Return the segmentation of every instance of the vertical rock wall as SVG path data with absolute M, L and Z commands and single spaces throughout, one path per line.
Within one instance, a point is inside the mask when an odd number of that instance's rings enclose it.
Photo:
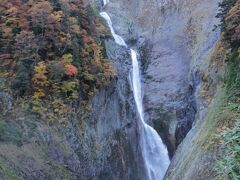
M 206 110 L 207 104 L 201 94 L 202 80 L 209 65 L 209 57 L 219 37 L 219 30 L 213 31 L 214 25 L 218 25 L 218 21 L 215 17 L 218 7 L 218 0 L 183 0 L 179 1 L 169 0 L 164 1 L 142 0 L 137 1 L 131 0 L 113 0 L 105 8 L 110 14 L 117 32 L 127 39 L 128 44 L 138 47 L 142 62 L 142 66 L 144 90 L 144 97 L 145 115 L 149 122 L 156 128 L 167 145 L 171 156 L 172 156 L 178 146 L 191 128 L 195 118 L 203 118 Z

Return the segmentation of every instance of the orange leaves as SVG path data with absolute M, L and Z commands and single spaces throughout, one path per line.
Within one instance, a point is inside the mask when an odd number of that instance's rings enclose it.
M 75 66 L 71 64 L 73 60 L 73 58 L 72 54 L 64 54 L 62 58 L 62 61 L 64 65 L 65 69 L 65 73 L 69 76 L 74 76 L 78 74 L 78 70 Z
M 70 76 L 74 76 L 78 74 L 78 70 L 74 65 L 70 64 L 68 65 L 66 65 L 65 68 L 66 74 Z
M 42 89 L 39 89 L 35 92 L 34 93 L 33 98 L 37 99 L 45 97 L 46 95 Z
M 103 37 L 107 29 L 94 10 L 88 10 L 89 7 L 84 6 L 83 0 L 76 0 L 72 1 L 66 0 L 56 0 L 52 1 L 42 0 L 9 0 L 0 0 L 0 45 L 0 53 L 0 72 L 2 68 L 9 73 L 9 69 L 12 69 L 12 77 L 19 79 L 20 85 L 29 88 L 24 88 L 26 91 L 25 96 L 30 94 L 33 101 L 33 108 L 37 112 L 42 103 L 51 99 L 58 98 L 67 103 L 69 99 L 77 99 L 78 95 L 77 91 L 82 91 L 85 97 L 83 98 L 88 98 L 98 88 L 109 83 L 114 73 L 111 65 L 104 55 L 104 50 L 100 42 L 101 37 Z M 20 69 L 20 73 L 16 73 L 16 69 Z M 22 71 L 19 67 L 24 67 Z M 24 77 L 22 74 L 24 70 Z

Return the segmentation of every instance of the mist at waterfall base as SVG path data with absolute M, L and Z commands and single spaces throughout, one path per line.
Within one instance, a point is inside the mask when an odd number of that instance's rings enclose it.
M 135 51 L 131 49 L 132 67 L 133 65 L 132 76 L 132 81 L 133 87 L 134 97 L 137 107 L 138 112 L 142 123 L 143 125 L 143 132 L 142 147 L 143 157 L 145 161 L 147 170 L 148 170 L 149 179 L 154 180 L 158 180 L 163 179 L 163 178 L 168 167 L 170 162 L 168 155 L 168 152 L 159 135 L 158 134 L 152 127 L 145 123 L 143 113 L 142 97 L 141 88 L 140 74 L 138 62 L 137 57 L 137 55 Z
M 135 101 L 137 108 L 141 121 L 142 132 L 141 135 L 141 147 L 145 165 L 147 171 L 148 179 L 151 180 L 162 180 L 165 174 L 170 163 L 169 157 L 168 156 L 168 152 L 160 137 L 156 131 L 152 127 L 145 123 L 143 113 L 142 95 L 141 88 L 140 72 L 137 57 L 137 52 L 130 48 L 132 63 L 132 72 L 131 77 L 134 96 Z M 123 38 L 115 33 L 111 20 L 109 16 L 106 12 L 101 12 L 100 14 L 107 22 L 116 43 L 127 48 L 127 46 Z M 108 1 L 109 0 L 104 0 L 104 6 Z

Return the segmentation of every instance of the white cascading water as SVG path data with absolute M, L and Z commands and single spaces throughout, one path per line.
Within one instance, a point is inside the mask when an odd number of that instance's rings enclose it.
M 168 152 L 159 135 L 158 134 L 152 127 L 145 123 L 143 113 L 142 97 L 141 86 L 140 75 L 139 66 L 138 64 L 137 55 L 135 51 L 131 49 L 132 67 L 133 65 L 132 76 L 132 80 L 134 96 L 140 118 L 143 125 L 142 146 L 143 157 L 145 161 L 145 163 L 148 173 L 149 180 L 162 180 L 170 163 L 169 157 L 168 156 Z
M 139 115 L 141 120 L 142 125 L 141 142 L 141 146 L 144 160 L 148 175 L 148 180 L 162 180 L 170 163 L 169 157 L 168 156 L 168 152 L 159 135 L 158 134 L 152 127 L 145 123 L 144 118 L 143 111 L 142 96 L 141 87 L 140 72 L 137 57 L 137 52 L 132 49 L 130 49 L 131 53 L 132 63 L 132 85 L 133 89 L 134 97 Z M 122 46 L 128 47 L 123 39 L 123 38 L 115 33 L 111 20 L 109 16 L 106 12 L 101 12 L 100 14 L 107 22 L 114 38 L 116 43 Z M 103 0 L 105 6 L 108 1 L 109 3 L 109 0 Z
M 109 4 L 109 0 L 103 0 L 103 6 L 105 6 L 108 2 Z
M 128 47 L 127 46 L 125 42 L 122 37 L 116 34 L 113 28 L 112 22 L 109 16 L 106 12 L 101 12 L 100 14 L 107 22 L 110 29 L 111 33 L 112 34 L 114 38 L 116 43 L 122 46 Z

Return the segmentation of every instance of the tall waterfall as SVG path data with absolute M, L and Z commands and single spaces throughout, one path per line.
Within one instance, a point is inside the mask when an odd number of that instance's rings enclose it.
M 146 167 L 148 172 L 149 180 L 162 180 L 168 167 L 170 162 L 168 155 L 168 152 L 159 135 L 158 134 L 152 127 L 145 123 L 143 113 L 142 96 L 141 87 L 140 74 L 138 62 L 137 57 L 137 55 L 135 51 L 131 49 L 132 67 L 133 65 L 132 76 L 132 80 L 134 96 L 140 118 L 143 125 L 142 143 L 141 145 Z
M 144 160 L 146 169 L 147 169 L 148 180 L 162 180 L 169 165 L 170 161 L 168 156 L 168 152 L 160 137 L 156 131 L 152 127 L 145 123 L 144 119 L 143 110 L 142 97 L 141 86 L 140 73 L 139 66 L 137 58 L 137 52 L 130 48 L 131 53 L 132 63 L 132 74 L 131 74 L 134 97 L 139 115 L 141 120 L 141 142 L 142 153 Z M 123 38 L 115 33 L 111 20 L 109 16 L 106 12 L 101 12 L 100 14 L 107 22 L 114 38 L 116 43 L 122 46 L 128 47 L 123 39 Z M 109 0 L 104 0 L 105 2 Z

